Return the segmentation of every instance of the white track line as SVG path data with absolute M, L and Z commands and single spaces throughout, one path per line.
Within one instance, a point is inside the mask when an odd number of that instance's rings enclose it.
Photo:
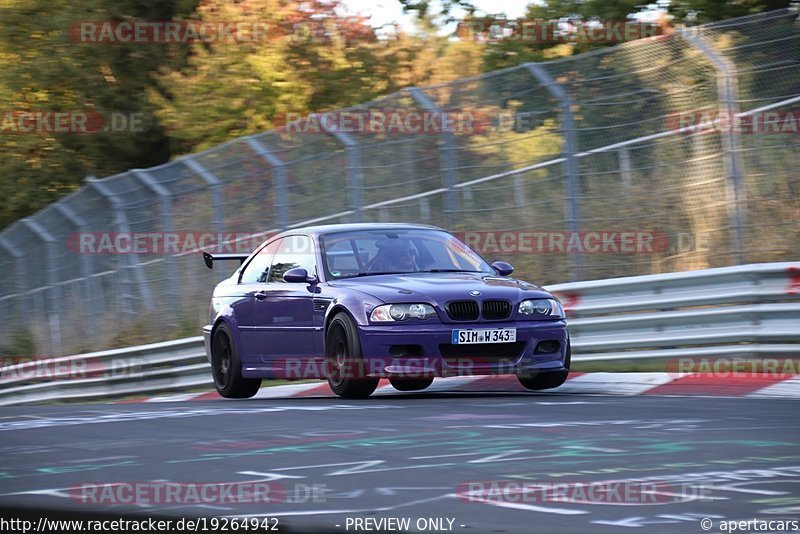
M 678 378 L 678 374 L 661 372 L 637 373 L 614 373 L 596 372 L 581 375 L 571 379 L 554 391 L 561 393 L 592 394 L 640 395 L 656 387 L 672 382 Z
M 672 382 L 687 374 L 659 372 L 637 373 L 615 373 L 593 372 L 569 378 L 565 384 L 552 391 L 561 394 L 601 394 L 631 396 L 644 394 L 652 389 Z M 496 380 L 489 380 L 498 376 L 459 376 L 461 377 L 436 378 L 430 387 L 421 393 L 459 391 L 481 392 L 480 381 L 487 380 L 486 391 L 494 391 L 498 390 Z M 314 396 L 329 397 L 334 396 L 323 380 L 314 382 L 264 387 L 256 394 L 255 399 L 276 399 L 297 397 L 311 390 L 320 389 Z M 800 376 L 795 376 L 749 393 L 745 396 L 763 398 L 800 398 Z M 159 396 L 141 401 L 150 403 L 191 401 L 210 392 Z M 373 395 L 384 396 L 403 395 L 409 393 L 396 391 L 391 385 L 383 382 Z M 510 383 L 517 383 L 513 376 L 506 376 Z M 720 378 L 720 384 L 725 384 L 725 378 Z M 734 391 L 725 396 L 737 396 Z M 471 385 L 468 389 L 464 387 Z

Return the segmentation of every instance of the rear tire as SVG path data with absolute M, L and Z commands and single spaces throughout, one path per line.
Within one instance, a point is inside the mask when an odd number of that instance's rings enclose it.
M 241 374 L 241 363 L 231 330 L 225 323 L 221 323 L 215 330 L 211 341 L 212 373 L 216 389 L 221 396 L 227 398 L 249 398 L 254 396 L 259 390 L 261 383 L 261 379 L 251 379 L 243 378 Z
M 350 316 L 343 312 L 339 312 L 331 321 L 328 327 L 326 337 L 326 364 L 329 384 L 331 389 L 336 395 L 346 398 L 367 398 L 375 391 L 380 379 L 366 376 L 366 371 L 356 326 Z
M 568 338 L 566 354 L 564 361 L 564 369 L 556 371 L 547 371 L 532 375 L 517 374 L 517 378 L 521 385 L 527 389 L 536 391 L 555 388 L 561 386 L 566 380 L 568 376 L 571 363 L 571 344 Z
M 433 376 L 428 378 L 417 379 L 403 378 L 390 378 L 389 381 L 394 388 L 399 391 L 416 391 L 423 390 L 430 386 L 433 381 Z

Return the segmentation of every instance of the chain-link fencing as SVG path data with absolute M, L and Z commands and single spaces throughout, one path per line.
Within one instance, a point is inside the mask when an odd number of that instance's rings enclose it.
M 511 261 L 519 276 L 542 284 L 795 259 L 800 246 L 800 133 L 800 24 L 796 11 L 780 10 L 673 32 L 554 61 L 524 65 L 432 87 L 412 88 L 343 112 L 397 119 L 433 118 L 428 128 L 332 128 L 323 120 L 297 124 L 230 142 L 150 169 L 134 170 L 102 179 L 88 178 L 82 188 L 29 218 L 14 223 L 0 234 L 0 345 L 5 353 L 65 354 L 132 342 L 138 343 L 197 332 L 207 312 L 209 293 L 222 274 L 206 270 L 196 249 L 228 242 L 228 248 L 251 250 L 268 232 L 320 222 L 401 221 L 437 224 L 457 233 L 489 259 Z M 466 120 L 444 126 L 443 116 Z

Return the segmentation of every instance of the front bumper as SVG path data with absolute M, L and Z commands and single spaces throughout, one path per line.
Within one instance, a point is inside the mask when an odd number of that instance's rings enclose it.
M 565 320 L 549 321 L 520 321 L 508 322 L 415 324 L 358 326 L 362 351 L 368 374 L 372 376 L 448 376 L 563 371 L 569 341 Z M 516 343 L 452 345 L 452 330 L 457 329 L 502 328 L 516 328 Z M 548 345 L 541 342 L 557 342 L 557 349 L 542 351 Z

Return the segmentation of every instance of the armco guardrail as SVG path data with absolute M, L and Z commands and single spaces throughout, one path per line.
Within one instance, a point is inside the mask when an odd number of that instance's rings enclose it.
M 635 358 L 663 358 L 686 356 L 745 356 L 749 355 L 796 356 L 800 353 L 800 262 L 758 264 L 656 275 L 651 275 L 555 285 L 547 287 L 560 297 L 568 311 L 575 361 L 608 360 Z
M 108 398 L 165 391 L 177 391 L 203 387 L 214 387 L 210 371 L 205 355 L 202 336 L 188 338 L 128 348 L 110 350 L 60 358 L 32 361 L 3 367 L 0 379 L 0 405 L 20 404 L 78 399 Z
M 568 311 L 574 361 L 586 361 L 697 356 L 797 356 L 800 352 L 800 262 L 758 264 L 657 275 L 640 276 L 556 285 L 547 288 L 560 296 Z M 207 387 L 212 385 L 210 370 L 205 358 L 202 336 L 160 343 L 6 366 L 0 379 L 0 405 L 124 396 Z

